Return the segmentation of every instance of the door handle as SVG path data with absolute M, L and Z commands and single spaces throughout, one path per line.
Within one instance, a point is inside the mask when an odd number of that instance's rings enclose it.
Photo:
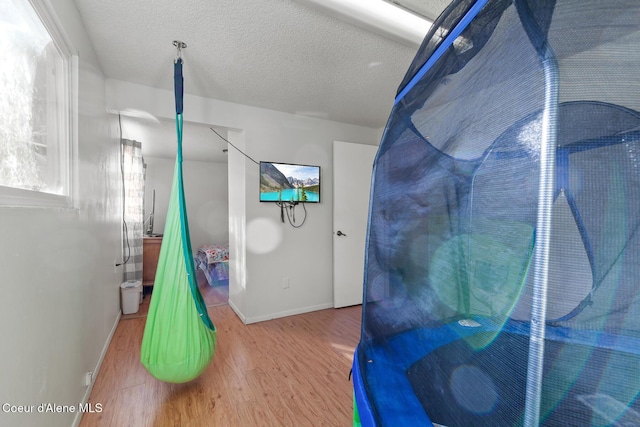
M 338 230 L 336 234 L 338 235 L 336 236 L 344 236 L 346 237 L 347 235 L 339 230 Z

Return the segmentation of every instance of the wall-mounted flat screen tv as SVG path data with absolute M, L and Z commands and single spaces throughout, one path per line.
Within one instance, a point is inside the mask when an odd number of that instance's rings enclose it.
M 266 162 L 260 161 L 260 202 L 295 202 L 316 203 L 320 203 L 320 166 L 315 166 L 270 162 Z

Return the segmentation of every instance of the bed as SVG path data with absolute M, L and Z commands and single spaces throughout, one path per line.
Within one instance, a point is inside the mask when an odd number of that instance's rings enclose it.
M 228 269 L 229 255 L 229 249 L 228 244 L 213 244 L 209 245 L 203 245 L 199 247 L 195 259 L 196 265 L 204 274 L 210 286 L 224 286 L 228 285 L 229 277 Z

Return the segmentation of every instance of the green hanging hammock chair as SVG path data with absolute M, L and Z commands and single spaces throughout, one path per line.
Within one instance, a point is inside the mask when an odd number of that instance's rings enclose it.
M 183 383 L 193 380 L 203 372 L 213 357 L 217 340 L 217 332 L 207 312 L 206 306 L 198 288 L 191 247 L 183 184 L 182 160 L 183 94 L 182 59 L 178 57 L 174 65 L 174 80 L 176 107 L 177 155 L 172 188 L 152 295 L 141 348 L 141 362 L 152 375 L 159 380 L 174 383 Z

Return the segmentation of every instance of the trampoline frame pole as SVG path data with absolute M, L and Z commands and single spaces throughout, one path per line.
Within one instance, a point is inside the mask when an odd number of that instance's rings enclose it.
M 558 107 L 559 93 L 559 74 L 557 61 L 551 47 L 547 45 L 542 60 L 544 75 L 545 89 L 544 110 L 542 118 L 542 130 L 540 150 L 540 173 L 534 261 L 533 293 L 529 350 L 524 419 L 524 427 L 532 427 L 539 425 L 543 367 L 546 311 L 550 245 L 552 222 L 552 210 L 555 187 Z

